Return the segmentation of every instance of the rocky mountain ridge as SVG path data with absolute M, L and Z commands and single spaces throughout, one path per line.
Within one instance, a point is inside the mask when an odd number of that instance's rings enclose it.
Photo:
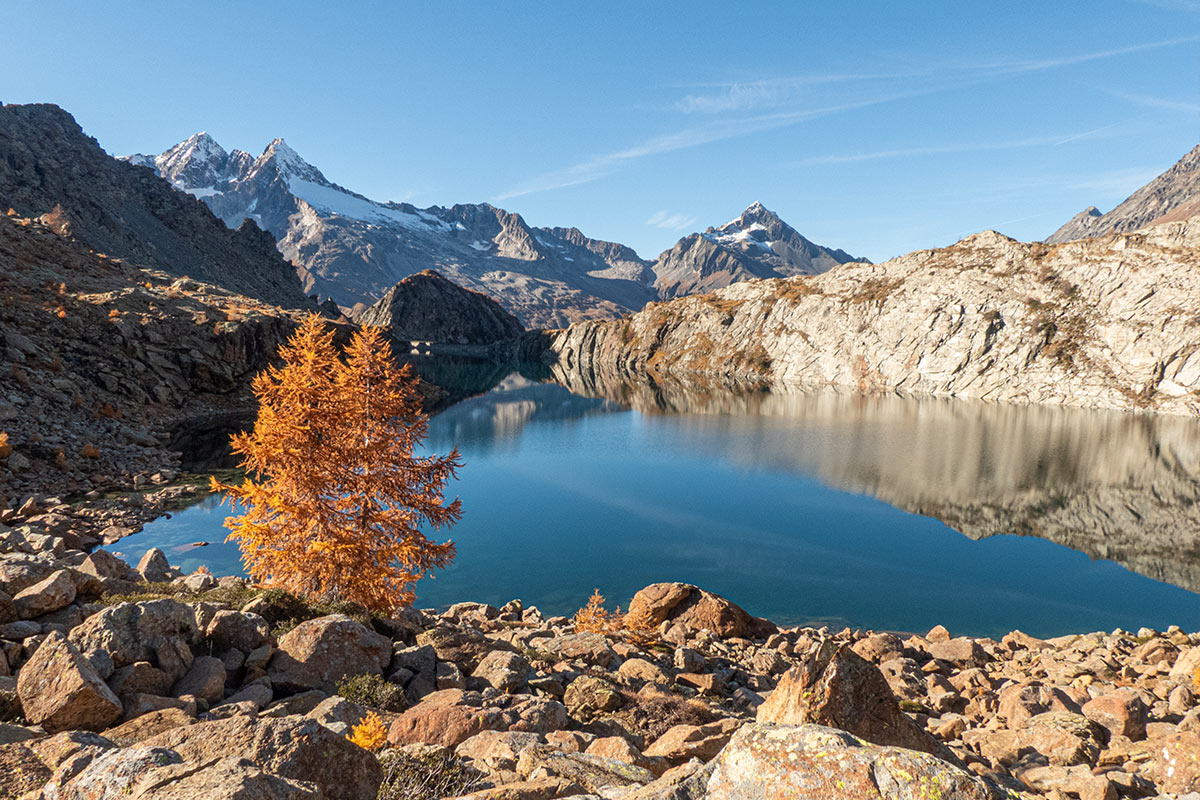
M 279 256 L 272 239 L 253 223 L 228 228 L 203 204 L 176 191 L 151 174 L 108 156 L 68 113 L 53 105 L 9 105 L 0 106 L 0 213 L 11 207 L 19 217 L 31 218 L 53 212 L 54 224 L 94 251 L 168 272 L 172 275 L 225 286 L 233 292 L 289 308 L 314 307 L 302 291 L 293 269 Z
M 841 264 L 859 260 L 841 250 L 833 250 L 813 244 L 756 201 L 737 218 L 719 227 L 710 227 L 702 233 L 690 234 L 659 256 L 653 267 L 656 278 L 654 284 L 661 299 L 713 291 L 743 280 L 819 274 Z
M 1129 232 L 1164 222 L 1181 221 L 1200 213 L 1200 145 L 1197 145 L 1169 169 L 1141 188 L 1109 212 L 1103 214 L 1093 205 L 1075 216 L 1045 240 L 1048 245 L 1113 233 Z
M 854 259 L 846 253 L 814 245 L 756 202 L 728 224 L 688 236 L 653 262 L 641 258 L 628 246 L 589 238 L 576 228 L 532 228 L 518 215 L 484 203 L 419 209 L 407 203 L 378 203 L 332 182 L 278 138 L 257 157 L 239 149 L 228 153 L 206 133 L 199 133 L 158 155 L 129 155 L 129 162 L 151 168 L 181 190 L 203 200 L 231 227 L 248 217 L 273 234 L 283 255 L 297 267 L 306 291 L 330 297 L 347 308 L 370 305 L 401 277 L 432 268 L 461 286 L 491 295 L 530 328 L 560 327 L 578 320 L 611 318 L 642 308 L 647 301 L 717 288 L 748 278 L 817 273 Z
M 618 382 L 629 376 L 708 375 L 766 384 L 966 397 L 998 401 L 1191 414 L 1200 413 L 1200 322 L 1193 305 L 1200 287 L 1200 223 L 1167 223 L 1146 231 L 1058 245 L 1024 244 L 990 231 L 975 235 L 945 249 L 919 251 L 878 265 L 849 264 L 819 276 L 744 282 L 710 294 L 654 304 L 622 321 L 580 323 L 547 336 L 547 357 L 560 363 L 562 371 L 604 376 Z

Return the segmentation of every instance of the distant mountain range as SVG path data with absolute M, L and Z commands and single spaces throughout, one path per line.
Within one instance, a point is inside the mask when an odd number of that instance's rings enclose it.
M 1197 145 L 1168 170 L 1138 190 L 1108 213 L 1102 213 L 1093 205 L 1075 216 L 1044 241 L 1051 244 L 1136 230 L 1164 222 L 1181 221 L 1200 213 L 1200 145 Z
M 209 134 L 199 133 L 160 154 L 127 156 L 129 162 L 153 169 L 179 189 L 201 199 L 232 228 L 248 217 L 273 235 L 283 256 L 294 264 L 307 292 L 327 296 L 348 309 L 372 304 L 401 278 L 432 268 L 459 285 L 488 294 L 530 327 L 561 327 L 579 320 L 611 318 L 642 308 L 648 301 L 708 291 L 751 278 L 814 274 L 855 259 L 847 253 L 814 245 L 757 202 L 728 224 L 688 236 L 653 262 L 641 258 L 629 246 L 589 238 L 575 228 L 533 228 L 518 215 L 485 203 L 419 209 L 408 203 L 380 203 L 333 183 L 280 139 L 273 140 L 257 158 L 242 150 L 225 151 Z

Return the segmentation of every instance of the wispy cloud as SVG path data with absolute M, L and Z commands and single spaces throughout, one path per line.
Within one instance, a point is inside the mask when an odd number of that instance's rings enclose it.
M 515 197 L 588 183 L 610 174 L 624 165 L 645 157 L 691 148 L 719 141 L 787 126 L 829 115 L 927 93 L 927 91 L 907 91 L 856 102 L 789 112 L 781 112 L 720 120 L 653 137 L 626 149 L 588 159 L 571 166 L 542 174 L 495 197 L 494 202 L 501 202 Z
M 839 83 L 864 82 L 878 82 L 925 76 L 927 72 L 899 74 L 834 74 L 797 76 L 717 84 L 707 93 L 688 94 L 672 103 L 671 108 L 686 113 L 714 114 L 734 111 L 757 110 L 780 107 L 795 101 L 798 94 L 816 86 Z
M 832 165 L 898 158 L 908 158 L 932 155 L 996 151 L 1046 146 L 1059 146 L 1092 137 L 1127 124 L 1128 119 L 1115 123 L 1071 134 L 1030 137 L 1006 141 L 936 145 L 883 150 L 855 153 L 814 156 L 798 160 L 784 165 L 798 167 Z
M 1135 0 L 1138 4 L 1156 7 L 1168 10 L 1192 14 L 1200 14 L 1200 0 Z
M 996 77 L 1006 75 L 1047 70 L 1158 49 L 1173 47 L 1200 41 L 1200 36 L 1190 36 L 1137 44 L 1086 53 L 1042 59 L 1023 59 L 983 63 L 964 68 L 986 77 Z
M 696 224 L 698 218 L 681 213 L 673 213 L 663 210 L 658 212 L 646 220 L 646 225 L 668 230 L 683 230 L 692 227 Z
M 1142 94 L 1137 94 L 1115 90 L 1108 90 L 1111 95 L 1135 104 L 1150 108 L 1174 111 L 1193 114 L 1200 113 L 1200 103 L 1192 101 L 1183 101 Z
M 676 102 L 676 111 L 709 111 L 713 121 L 649 138 L 625 149 L 588 158 L 570 166 L 543 173 L 491 198 L 498 203 L 517 197 L 589 183 L 606 176 L 642 158 L 677 151 L 793 125 L 826 116 L 913 97 L 962 88 L 987 79 L 1052 69 L 1200 41 L 1198 35 L 1053 58 L 1013 60 L 966 65 L 950 65 L 926 72 L 902 74 L 836 74 L 793 77 L 719 85 L 719 91 L 709 95 L 691 94 Z M 861 100 L 820 107 L 744 115 L 744 112 L 798 103 L 797 89 L 819 84 L 851 81 L 863 83 L 863 90 L 875 89 L 873 94 Z M 908 79 L 903 90 L 886 86 L 886 82 L 900 77 L 913 78 L 925 76 L 933 79 L 916 86 Z M 891 151 L 881 154 L 855 158 L 894 157 L 903 151 Z

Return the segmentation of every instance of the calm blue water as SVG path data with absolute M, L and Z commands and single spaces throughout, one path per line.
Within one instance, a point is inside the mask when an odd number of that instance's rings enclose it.
M 514 376 L 489 394 L 456 405 L 433 420 L 427 445 L 438 452 L 457 444 L 467 463 L 452 491 L 463 498 L 464 519 L 449 532 L 460 552 L 453 566 L 418 585 L 419 606 L 441 606 L 466 599 L 501 604 L 516 596 L 548 613 L 568 614 L 582 605 L 594 587 L 622 606 L 641 587 L 656 581 L 687 581 L 725 595 L 753 613 L 784 623 L 813 622 L 909 631 L 945 624 L 954 633 L 998 636 L 1017 627 L 1038 636 L 1173 624 L 1200 630 L 1200 596 L 1094 555 L 1106 555 L 1142 572 L 1195 589 L 1200 576 L 1195 538 L 1200 532 L 1193 508 L 1200 471 L 1200 427 L 1195 422 L 934 401 L 807 396 L 758 397 L 713 408 L 712 397 L 671 399 L 672 414 L 635 399 L 639 412 L 606 400 L 576 397 L 555 384 L 530 384 Z M 236 547 L 222 543 L 226 510 L 213 499 L 161 521 L 109 548 L 135 562 L 148 547 L 159 546 L 185 571 L 206 563 L 217 575 L 241 572 Z M 195 550 L 183 546 L 196 540 L 215 543 Z M 689 413 L 689 404 L 715 413 Z

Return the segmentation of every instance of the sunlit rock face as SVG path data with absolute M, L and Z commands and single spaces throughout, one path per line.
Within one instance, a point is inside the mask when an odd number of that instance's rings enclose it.
M 974 235 L 948 248 L 915 252 L 879 265 L 849 263 L 818 276 L 743 282 L 709 294 L 654 304 L 622 321 L 580 323 L 549 337 L 547 357 L 583 380 L 640 376 L 706 377 L 810 388 L 839 387 L 864 392 L 887 392 L 1195 415 L 1200 412 L 1200 319 L 1194 307 L 1200 292 L 1200 222 L 1162 224 L 1148 231 L 1052 246 L 1021 243 L 991 231 Z

